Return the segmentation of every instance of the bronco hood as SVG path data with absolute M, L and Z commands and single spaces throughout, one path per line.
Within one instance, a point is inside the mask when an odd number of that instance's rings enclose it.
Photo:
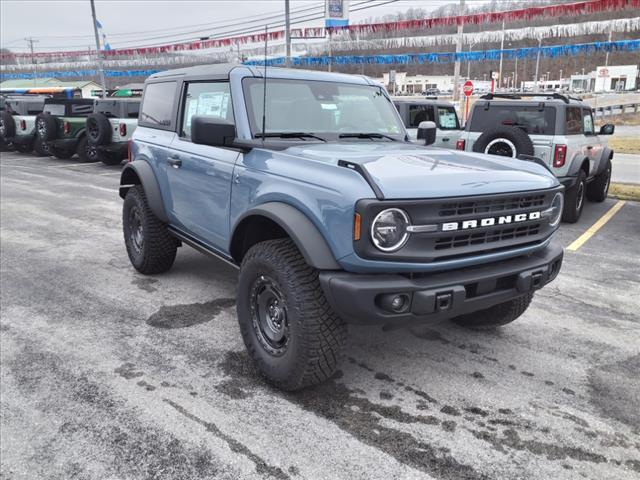
M 366 170 L 364 174 L 377 186 L 377 195 L 389 199 L 432 198 L 529 191 L 550 188 L 559 184 L 557 179 L 543 167 L 533 162 L 454 150 L 424 147 L 416 144 L 393 142 L 376 142 L 351 142 L 303 145 L 287 148 L 286 153 L 314 160 L 341 165 L 346 162 Z

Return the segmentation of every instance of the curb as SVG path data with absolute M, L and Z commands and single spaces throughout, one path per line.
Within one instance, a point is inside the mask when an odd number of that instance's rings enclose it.
M 640 184 L 615 183 L 610 184 L 608 196 L 611 197 L 620 199 L 625 200 L 640 201 Z

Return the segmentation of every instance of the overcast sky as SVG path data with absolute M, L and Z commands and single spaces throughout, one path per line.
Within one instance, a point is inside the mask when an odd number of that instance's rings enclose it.
M 102 24 L 111 48 L 171 43 L 179 39 L 192 39 L 207 35 L 230 36 L 241 34 L 230 30 L 246 30 L 249 26 L 256 27 L 264 24 L 263 15 L 276 16 L 284 12 L 284 0 L 122 0 L 96 0 L 97 18 Z M 92 31 L 90 0 L 0 0 L 0 46 L 15 51 L 28 51 L 28 45 L 24 38 L 31 36 L 39 41 L 33 45 L 38 51 L 95 48 L 95 42 Z M 431 10 L 458 0 L 398 0 L 390 2 L 383 0 L 351 0 L 352 8 L 358 8 L 358 4 L 376 6 L 351 13 L 351 21 L 403 11 L 411 7 L 420 7 Z M 323 8 L 324 0 L 291 0 L 292 16 L 312 15 Z M 312 20 L 295 26 L 322 26 L 322 20 Z M 279 22 L 282 18 L 270 17 L 269 23 Z M 476 4 L 484 0 L 467 0 L 467 3 Z

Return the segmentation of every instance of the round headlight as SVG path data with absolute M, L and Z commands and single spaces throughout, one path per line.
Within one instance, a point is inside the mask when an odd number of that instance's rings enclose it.
M 392 208 L 381 211 L 373 221 L 371 228 L 371 237 L 374 244 L 377 248 L 385 252 L 389 252 L 397 250 L 402 247 L 407 240 L 409 236 L 407 229 L 410 223 L 408 216 L 404 211 L 396 208 Z
M 561 219 L 563 208 L 563 194 L 559 192 L 554 197 L 550 208 L 548 209 L 549 213 L 549 218 L 550 226 L 554 227 L 558 225 Z

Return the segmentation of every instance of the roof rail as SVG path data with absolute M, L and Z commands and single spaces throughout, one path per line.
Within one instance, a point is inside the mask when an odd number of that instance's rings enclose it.
M 520 98 L 525 97 L 547 97 L 561 100 L 566 103 L 570 103 L 570 99 L 575 100 L 579 100 L 578 98 L 572 97 L 567 96 L 556 92 L 550 93 L 528 93 L 522 92 L 524 93 L 488 93 L 480 97 L 480 99 L 491 100 L 495 98 L 522 99 Z

